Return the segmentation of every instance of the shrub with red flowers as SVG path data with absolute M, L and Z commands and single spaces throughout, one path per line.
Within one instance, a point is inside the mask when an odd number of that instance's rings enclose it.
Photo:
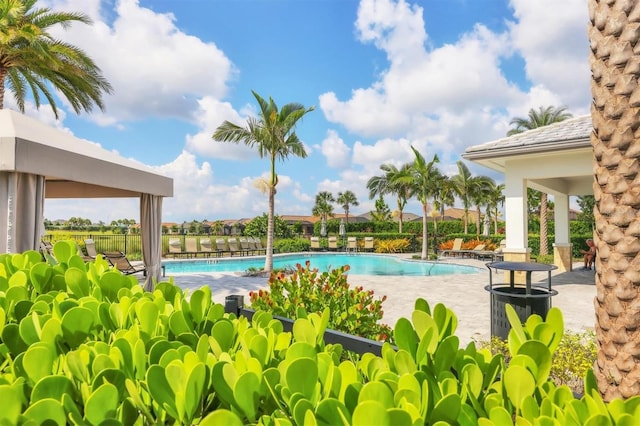
M 269 289 L 250 293 L 251 307 L 256 310 L 265 310 L 275 315 L 295 319 L 297 310 L 302 307 L 307 313 L 320 313 L 328 307 L 331 313 L 328 328 L 374 340 L 391 342 L 393 330 L 387 325 L 379 322 L 383 316 L 382 304 L 386 299 L 386 295 L 381 298 L 375 298 L 373 290 L 366 290 L 361 286 L 351 288 L 345 274 L 350 268 L 348 264 L 327 272 L 319 272 L 317 268 L 311 269 L 309 260 L 304 267 L 298 263 L 292 275 L 281 272 L 272 273 L 268 281 Z

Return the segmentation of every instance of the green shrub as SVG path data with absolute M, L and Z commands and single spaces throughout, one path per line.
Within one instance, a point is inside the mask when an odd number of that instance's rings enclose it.
M 583 393 L 584 387 L 583 380 L 587 373 L 593 366 L 596 360 L 597 354 L 597 348 L 593 331 L 578 333 L 565 331 L 553 356 L 549 376 L 557 386 L 564 385 L 569 386 L 574 394 L 579 395 Z M 507 341 L 495 336 L 493 336 L 489 342 L 478 342 L 481 348 L 490 349 L 493 354 L 499 354 L 504 356 L 507 365 L 512 356 L 509 350 L 509 345 Z
M 325 343 L 323 336 L 332 315 L 329 308 L 297 318 L 290 333 L 269 312 L 257 311 L 251 320 L 225 313 L 222 305 L 213 303 L 210 287 L 204 286 L 188 295 L 170 281 L 157 283 L 153 292 L 145 292 L 135 278 L 113 270 L 101 256 L 85 265 L 72 241 L 54 244 L 54 257 L 43 263 L 40 253 L 0 254 L 0 424 L 92 424 L 313 425 L 416 425 L 420 424 L 497 425 L 637 425 L 640 396 L 605 403 L 598 392 L 594 373 L 588 369 L 584 383 L 584 396 L 578 400 L 567 385 L 557 385 L 550 379 L 553 353 L 560 349 L 564 327 L 562 313 L 551 307 L 545 320 L 533 314 L 523 326 L 510 304 L 505 310 L 512 327 L 508 339 L 509 353 L 515 354 L 507 365 L 502 354 L 492 355 L 488 349 L 477 349 L 474 343 L 460 348 L 455 314 L 441 303 L 432 307 L 423 299 L 416 299 L 411 319 L 399 318 L 392 333 L 397 347 L 383 342 L 380 357 L 368 352 L 353 361 L 341 361 L 342 346 Z
M 317 268 L 311 269 L 309 260 L 304 267 L 298 263 L 293 274 L 272 273 L 268 281 L 268 289 L 250 293 L 252 309 L 268 311 L 275 315 L 290 318 L 297 318 L 299 308 L 303 308 L 308 313 L 319 313 L 328 308 L 331 313 L 329 328 L 374 340 L 390 341 L 392 334 L 390 326 L 379 323 L 383 316 L 382 304 L 386 299 L 386 295 L 378 299 L 374 297 L 374 290 L 364 290 L 362 286 L 352 288 L 348 283 L 346 273 L 349 269 L 348 264 L 328 272 L 319 272 Z
M 283 253 L 302 252 L 310 250 L 310 241 L 305 238 L 290 238 L 288 239 L 279 239 L 274 242 L 274 252 L 279 253 Z

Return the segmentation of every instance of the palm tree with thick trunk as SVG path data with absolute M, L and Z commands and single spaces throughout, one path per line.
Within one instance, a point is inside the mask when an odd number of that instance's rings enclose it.
M 415 159 L 412 165 L 412 170 L 411 183 L 413 187 L 413 193 L 421 204 L 422 208 L 423 233 L 422 244 L 421 259 L 426 261 L 428 252 L 428 231 L 427 226 L 428 212 L 428 200 L 436 194 L 439 173 L 436 173 L 435 164 L 440 162 L 436 154 L 431 161 L 427 162 L 420 152 L 412 146 L 411 147 L 415 155 Z
M 307 154 L 302 143 L 295 132 L 295 127 L 298 121 L 307 113 L 313 111 L 314 107 L 306 108 L 298 103 L 287 103 L 280 110 L 272 98 L 267 102 L 253 90 L 252 92 L 260 108 L 259 117 L 248 117 L 245 128 L 227 121 L 226 121 L 217 128 L 212 136 L 214 140 L 222 142 L 243 143 L 248 146 L 256 148 L 261 158 L 268 157 L 270 162 L 270 179 L 268 183 L 268 222 L 265 267 L 266 272 L 272 271 L 273 263 L 274 216 L 276 187 L 278 182 L 275 166 L 276 160 L 285 161 L 291 154 L 305 159 Z
M 571 113 L 566 112 L 566 108 L 562 107 L 558 108 L 551 106 L 544 107 L 540 106 L 538 110 L 530 109 L 527 118 L 522 118 L 516 117 L 511 120 L 510 124 L 516 126 L 506 134 L 510 136 L 529 130 L 549 125 L 555 123 L 560 122 L 572 117 Z M 539 255 L 548 255 L 548 220 L 547 216 L 548 212 L 548 195 L 542 191 L 540 201 L 540 240 Z
M 591 113 L 593 128 L 591 139 L 594 155 L 595 182 L 593 186 L 595 201 L 594 215 L 596 225 L 594 236 L 596 247 L 596 337 L 598 345 L 597 361 L 594 369 L 599 389 L 606 401 L 617 397 L 628 398 L 640 394 L 640 315 L 640 237 L 640 142 L 638 134 L 640 127 L 640 87 L 638 83 L 638 70 L 639 56 L 636 49 L 640 40 L 637 2 L 614 0 L 605 1 L 589 0 L 589 26 L 592 104 Z
M 403 212 L 408 200 L 411 196 L 411 186 L 406 178 L 411 176 L 411 164 L 405 164 L 399 168 L 391 164 L 384 164 L 379 167 L 384 172 L 382 175 L 373 177 L 368 180 L 367 184 L 370 200 L 380 195 L 383 196 L 389 194 L 395 195 L 397 200 L 397 206 L 399 233 L 402 233 L 403 223 Z
M 343 192 L 339 192 L 336 201 L 343 209 L 345 212 L 345 217 L 346 215 L 345 222 L 348 223 L 349 221 L 349 216 L 350 206 L 358 206 L 359 204 L 355 193 L 349 190 Z
M 47 101 L 58 119 L 58 109 L 52 89 L 65 98 L 77 114 L 83 111 L 90 112 L 95 105 L 104 110 L 102 94 L 111 92 L 112 87 L 102 75 L 98 66 L 79 48 L 54 38 L 49 32 L 50 28 L 59 25 L 65 28 L 75 22 L 91 24 L 90 18 L 84 14 L 71 12 L 56 12 L 44 7 L 35 8 L 36 0 L 0 0 L 0 109 L 4 109 L 4 101 L 6 90 L 11 90 L 20 111 L 24 113 L 26 96 L 30 92 L 37 109 L 41 106 L 43 99 Z

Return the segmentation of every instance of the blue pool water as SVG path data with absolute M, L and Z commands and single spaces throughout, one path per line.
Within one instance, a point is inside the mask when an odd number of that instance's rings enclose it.
M 298 263 L 303 265 L 308 259 L 312 268 L 317 268 L 321 271 L 325 271 L 346 265 L 350 266 L 349 275 L 392 275 L 425 276 L 459 274 L 471 274 L 481 272 L 480 268 L 470 266 L 401 259 L 394 256 L 369 254 L 304 253 L 275 255 L 273 259 L 274 268 L 293 268 Z M 264 267 L 264 256 L 257 257 L 191 260 L 179 261 L 165 261 L 166 273 L 239 272 L 244 272 L 251 268 L 259 269 Z

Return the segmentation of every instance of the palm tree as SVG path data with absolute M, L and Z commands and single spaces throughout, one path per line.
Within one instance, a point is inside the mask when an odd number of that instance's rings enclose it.
M 397 206 L 399 229 L 399 233 L 402 233 L 403 221 L 403 210 L 407 202 L 411 195 L 411 186 L 406 178 L 411 175 L 411 164 L 405 164 L 399 169 L 395 166 L 391 164 L 384 164 L 379 167 L 385 174 L 373 177 L 368 180 L 367 184 L 370 200 L 377 196 L 391 194 L 396 195 L 397 199 Z
M 510 136 L 521 133 L 525 131 L 549 125 L 555 123 L 560 122 L 572 117 L 571 113 L 566 112 L 566 108 L 562 107 L 559 108 L 551 106 L 544 107 L 540 106 L 538 110 L 530 109 L 526 118 L 515 117 L 510 121 L 510 125 L 514 125 L 516 126 L 507 132 L 507 136 Z
M 470 198 L 476 207 L 476 235 L 479 239 L 480 234 L 481 212 L 481 206 L 488 204 L 493 190 L 496 186 L 494 180 L 485 176 L 476 176 L 471 179 L 471 193 Z
M 99 68 L 81 49 L 54 38 L 49 32 L 49 28 L 60 25 L 64 28 L 75 22 L 91 24 L 90 18 L 84 14 L 71 12 L 54 12 L 45 7 L 34 8 L 36 0 L 0 0 L 0 109 L 4 108 L 4 98 L 6 89 L 10 89 L 21 112 L 24 112 L 27 92 L 31 92 L 35 105 L 39 108 L 44 97 L 58 119 L 58 110 L 51 88 L 64 96 L 76 113 L 91 111 L 95 105 L 104 110 L 102 98 L 103 93 L 111 93 L 112 87 L 103 77 Z
M 258 117 L 249 117 L 245 128 L 227 121 L 221 124 L 215 131 L 212 137 L 216 141 L 237 143 L 241 142 L 250 147 L 256 147 L 261 158 L 268 157 L 270 161 L 270 179 L 268 187 L 269 206 L 265 265 L 264 270 L 268 272 L 273 269 L 273 249 L 275 197 L 278 180 L 275 168 L 276 159 L 283 161 L 291 154 L 303 158 L 307 156 L 304 146 L 295 132 L 296 123 L 307 113 L 313 111 L 314 107 L 306 108 L 298 103 L 287 103 L 280 110 L 274 101 L 270 96 L 268 103 L 253 90 L 252 93 L 259 104 L 260 110 Z
M 505 188 L 505 184 L 500 184 L 493 187 L 489 196 L 487 206 L 487 210 L 493 219 L 494 225 L 494 234 L 498 234 L 498 229 L 499 207 L 500 205 L 504 206 L 504 202 L 505 198 L 503 192 Z
M 507 135 L 510 136 L 520 133 L 524 131 L 546 126 L 555 123 L 560 122 L 572 117 L 571 113 L 566 112 L 566 108 L 557 108 L 552 106 L 544 107 L 540 106 L 538 110 L 530 109 L 527 118 L 513 118 L 510 123 L 514 128 L 508 131 Z M 539 255 L 548 255 L 548 228 L 547 209 L 548 197 L 546 193 L 542 193 L 540 203 L 540 248 Z
M 633 50 L 638 44 L 640 36 L 637 31 L 637 19 L 627 6 L 636 6 L 619 0 L 606 2 L 589 0 L 590 21 L 588 27 L 590 42 L 591 89 L 592 93 L 591 114 L 593 125 L 591 140 L 594 152 L 595 181 L 593 186 L 595 201 L 594 215 L 596 222 L 594 237 L 597 252 L 596 293 L 595 303 L 596 317 L 596 339 L 598 343 L 598 357 L 594 369 L 599 389 L 606 401 L 618 397 L 629 398 L 639 393 L 638 384 L 640 365 L 637 361 L 637 350 L 639 346 L 637 306 L 640 302 L 640 296 L 636 289 L 640 287 L 640 247 L 638 243 L 638 220 L 640 213 L 637 182 L 639 178 L 638 151 L 640 143 L 636 135 L 640 124 L 636 100 L 638 89 L 635 73 L 631 70 L 639 57 Z
M 455 188 L 452 180 L 446 175 L 441 174 L 438 178 L 439 182 L 438 183 L 436 192 L 434 195 L 434 206 L 440 213 L 441 220 L 443 220 L 445 215 L 445 206 L 453 206 L 455 202 Z
M 349 220 L 349 216 L 350 206 L 358 206 L 359 203 L 355 194 L 352 191 L 348 190 L 344 192 L 339 192 L 337 197 L 336 202 L 341 205 L 345 212 L 345 217 L 346 215 L 345 221 L 348 225 Z
M 433 159 L 427 163 L 423 156 L 412 145 L 411 147 L 416 158 L 412 164 L 412 172 L 411 177 L 412 193 L 416 196 L 422 207 L 423 233 L 421 259 L 426 260 L 428 251 L 428 232 L 427 228 L 428 202 L 429 198 L 433 196 L 437 190 L 437 175 L 434 169 L 434 164 L 439 162 L 438 156 L 434 155 Z
M 315 204 L 312 210 L 312 214 L 315 216 L 320 216 L 326 222 L 329 216 L 334 216 L 332 203 L 336 202 L 335 201 L 334 195 L 327 191 L 321 191 L 316 195 L 315 200 Z
M 463 219 L 464 225 L 464 233 L 468 234 L 468 212 L 472 201 L 471 196 L 473 188 L 473 177 L 465 163 L 460 160 L 457 161 L 458 173 L 451 178 L 454 190 L 456 194 L 461 200 L 463 205 L 464 215 Z

